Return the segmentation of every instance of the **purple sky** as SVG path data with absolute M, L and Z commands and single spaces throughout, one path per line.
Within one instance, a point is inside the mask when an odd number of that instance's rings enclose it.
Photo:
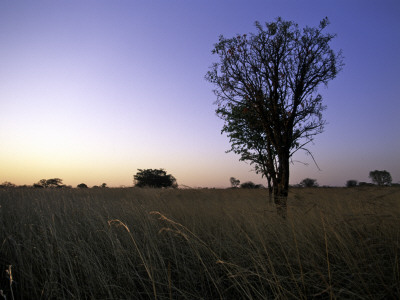
M 316 137 L 315 144 L 310 147 L 321 169 L 317 169 L 310 157 L 300 152 L 294 159 L 310 164 L 295 163 L 291 168 L 291 183 L 295 184 L 307 177 L 316 178 L 320 185 L 343 186 L 348 179 L 368 181 L 369 170 L 389 170 L 395 183 L 400 182 L 400 29 L 400 4 L 399 0 L 387 1 L 348 0 L 340 1 L 247 1 L 186 0 L 156 1 L 0 1 L 0 182 L 9 181 L 18 184 L 31 184 L 43 178 L 61 177 L 66 184 L 75 186 L 83 181 L 90 186 L 106 182 L 109 186 L 132 185 L 132 177 L 139 168 L 164 168 L 176 177 L 179 184 L 195 187 L 228 187 L 231 175 L 241 180 L 265 183 L 248 164 L 238 161 L 238 156 L 224 153 L 230 148 L 228 137 L 220 134 L 222 123 L 215 114 L 213 86 L 203 78 L 216 58 L 210 53 L 220 34 L 227 37 L 255 31 L 254 21 L 272 21 L 279 16 L 296 22 L 301 26 L 317 26 L 326 15 L 331 23 L 326 32 L 338 34 L 332 46 L 336 50 L 343 49 L 345 67 L 336 79 L 319 90 L 327 107 L 324 116 L 328 123 L 324 133 Z

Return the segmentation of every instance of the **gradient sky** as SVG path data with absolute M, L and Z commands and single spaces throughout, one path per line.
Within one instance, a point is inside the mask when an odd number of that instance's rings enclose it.
M 176 177 L 179 184 L 194 187 L 228 187 L 231 175 L 243 181 L 266 183 L 248 164 L 238 161 L 238 156 L 225 153 L 230 147 L 228 138 L 220 133 L 223 123 L 215 114 L 213 86 L 203 78 L 217 57 L 210 53 L 220 34 L 229 37 L 255 31 L 254 21 L 272 21 L 279 16 L 303 26 L 317 26 L 326 15 L 331 22 L 326 32 L 338 34 L 332 46 L 336 50 L 343 49 L 345 67 L 334 81 L 319 90 L 327 107 L 324 116 L 328 123 L 323 133 L 316 137 L 314 145 L 310 146 L 321 170 L 317 169 L 309 156 L 300 153 L 294 159 L 310 164 L 295 163 L 291 168 L 291 183 L 295 184 L 307 177 L 316 178 L 320 185 L 343 186 L 348 179 L 368 181 L 369 170 L 389 170 L 395 183 L 400 182 L 400 1 L 345 0 L 325 1 L 270 0 L 258 1 L 175 0 L 131 1 L 126 0 L 66 1 L 38 1 L 0 1 L 0 182 L 9 181 L 18 184 L 32 184 L 43 178 L 62 178 L 65 184 L 75 186 L 82 182 L 92 186 L 105 182 L 110 186 L 132 186 L 132 177 L 139 168 L 163 168 Z

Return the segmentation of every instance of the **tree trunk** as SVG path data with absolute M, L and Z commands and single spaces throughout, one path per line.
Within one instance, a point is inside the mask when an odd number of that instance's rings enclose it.
M 283 151 L 283 153 L 279 153 L 278 158 L 279 156 L 279 169 L 277 175 L 276 182 L 276 186 L 274 182 L 274 201 L 276 206 L 277 212 L 282 218 L 286 219 L 287 215 L 287 200 L 289 188 L 289 156 L 288 151 Z
M 271 184 L 271 175 L 267 175 L 268 188 L 269 198 L 269 203 L 272 204 L 273 194 L 273 188 Z
M 287 197 L 274 195 L 274 201 L 276 206 L 277 212 L 278 215 L 285 219 L 287 218 Z

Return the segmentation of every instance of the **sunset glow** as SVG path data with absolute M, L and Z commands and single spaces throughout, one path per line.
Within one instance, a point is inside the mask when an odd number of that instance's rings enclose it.
M 265 180 L 253 172 L 251 166 L 232 153 L 225 153 L 230 147 L 228 138 L 220 134 L 222 123 L 215 114 L 213 87 L 203 78 L 216 58 L 210 53 L 220 34 L 227 37 L 255 31 L 254 21 L 272 21 L 278 16 L 298 23 L 300 27 L 317 25 L 326 16 L 331 20 L 326 32 L 338 34 L 332 48 L 343 51 L 345 65 L 342 72 L 326 88 L 322 86 L 319 91 L 328 107 L 323 116 L 329 123 L 310 148 L 321 170 L 315 166 L 311 157 L 299 152 L 293 159 L 290 182 L 295 184 L 308 177 L 317 179 L 320 185 L 343 186 L 347 180 L 370 181 L 367 174 L 374 169 L 390 171 L 394 183 L 400 183 L 399 135 L 400 121 L 399 81 L 400 59 L 400 2 L 393 1 L 271 1 L 210 1 L 1 1 L 0 9 L 0 182 L 9 181 L 19 185 L 30 185 L 44 178 L 62 178 L 65 184 L 74 186 L 83 182 L 90 186 L 106 183 L 110 186 L 131 186 L 136 169 L 163 168 L 177 179 L 178 184 L 193 187 L 227 187 L 232 176 L 242 180 L 265 184 Z

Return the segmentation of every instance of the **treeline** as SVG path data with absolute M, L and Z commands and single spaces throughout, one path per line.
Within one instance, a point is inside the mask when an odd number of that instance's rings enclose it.
M 367 186 L 372 186 L 376 185 L 381 186 L 399 186 L 400 184 L 393 184 L 391 175 L 388 171 L 384 170 L 382 171 L 376 170 L 369 172 L 369 177 L 372 181 L 372 183 L 363 182 L 359 182 L 356 180 L 348 180 L 346 183 L 346 187 Z
M 369 172 L 369 178 L 371 179 L 372 183 L 363 182 L 359 182 L 353 179 L 346 182 L 346 187 L 369 186 L 400 186 L 400 184 L 392 183 L 392 179 L 391 175 L 388 171 L 384 170 L 382 171 L 377 170 Z M 265 188 L 261 185 L 257 185 L 250 181 L 241 184 L 239 180 L 231 176 L 230 180 L 231 188 Z M 320 187 L 316 179 L 309 178 L 305 178 L 300 183 L 290 186 L 292 187 L 305 188 Z
M 135 187 L 141 188 L 145 187 L 156 188 L 177 188 L 178 186 L 177 182 L 174 176 L 168 173 L 163 169 L 138 169 L 138 172 L 132 177 L 134 178 L 133 183 Z M 12 183 L 7 181 L 0 184 L 0 188 L 14 188 L 18 187 L 27 188 L 36 188 L 40 189 L 49 188 L 55 189 L 56 188 L 74 188 L 70 185 L 63 184 L 63 179 L 59 178 L 52 178 L 50 179 L 42 179 L 37 182 L 30 185 L 26 185 L 18 186 Z M 85 183 L 80 183 L 75 187 L 83 189 L 89 188 Z M 95 185 L 91 188 L 107 188 L 107 183 L 103 183 L 100 185 Z
M 142 187 L 159 188 L 177 188 L 178 186 L 176 178 L 170 174 L 169 174 L 163 169 L 138 169 L 138 172 L 133 177 L 133 181 L 134 187 L 144 188 Z M 392 179 L 391 174 L 385 170 L 382 171 L 376 170 L 369 173 L 369 177 L 372 181 L 372 183 L 362 182 L 352 179 L 346 182 L 346 187 L 367 186 L 400 186 L 400 184 L 392 183 Z M 38 189 L 47 188 L 74 188 L 70 185 L 63 184 L 63 179 L 57 178 L 52 178 L 50 179 L 42 179 L 31 185 L 25 185 L 17 186 L 16 184 L 6 181 L 0 184 L 0 188 L 40 188 Z M 251 181 L 247 181 L 242 184 L 239 179 L 232 177 L 230 179 L 231 188 L 256 189 L 266 188 L 260 184 L 256 184 Z M 299 183 L 291 186 L 292 187 L 320 187 L 316 179 L 306 178 Z M 106 182 L 101 184 L 92 186 L 92 188 L 107 188 Z M 80 189 L 89 188 L 85 183 L 80 183 L 75 187 Z
M 54 189 L 55 188 L 60 188 L 69 189 L 74 187 L 70 185 L 63 184 L 63 179 L 57 178 L 52 178 L 50 179 L 42 179 L 37 182 L 32 184 L 33 185 L 21 185 L 19 186 L 13 183 L 6 181 L 1 184 L 0 183 L 0 188 L 35 188 L 39 189 L 50 188 Z M 91 188 L 107 188 L 107 184 L 106 183 L 102 183 L 102 184 L 98 186 L 96 185 Z M 81 183 L 76 186 L 76 188 L 88 188 L 88 187 L 85 183 Z

